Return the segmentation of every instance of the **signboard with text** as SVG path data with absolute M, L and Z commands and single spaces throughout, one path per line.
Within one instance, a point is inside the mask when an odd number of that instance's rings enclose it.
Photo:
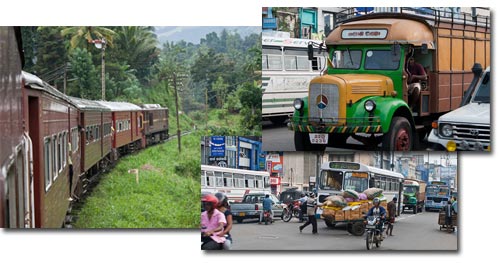
M 213 157 L 221 157 L 225 156 L 225 137 L 223 136 L 211 136 L 210 146 L 210 156 Z

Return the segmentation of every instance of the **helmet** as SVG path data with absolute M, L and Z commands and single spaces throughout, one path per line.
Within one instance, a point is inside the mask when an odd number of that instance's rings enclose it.
M 380 199 L 377 197 L 376 196 L 373 200 L 373 204 L 379 204 L 380 203 Z
M 217 205 L 219 201 L 216 196 L 212 195 L 213 194 L 209 194 L 202 197 L 202 202 L 204 202 L 213 203 L 211 204 L 215 206 Z
M 310 192 L 309 195 L 309 197 L 314 197 L 315 196 L 314 192 Z
M 215 195 L 215 196 L 218 200 L 218 206 L 221 206 L 225 204 L 226 203 L 227 203 L 228 198 L 224 193 L 218 192 Z

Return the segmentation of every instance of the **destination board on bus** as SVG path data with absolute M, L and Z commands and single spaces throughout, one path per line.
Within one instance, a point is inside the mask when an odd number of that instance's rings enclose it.
M 352 175 L 352 177 L 361 178 L 368 178 L 368 174 L 364 172 L 353 172 Z
M 359 170 L 360 168 L 360 164 L 355 163 L 341 162 L 330 162 L 329 167 L 333 169 L 353 170 Z

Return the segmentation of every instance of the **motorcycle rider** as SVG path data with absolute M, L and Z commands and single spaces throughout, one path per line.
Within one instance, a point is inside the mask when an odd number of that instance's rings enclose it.
M 387 215 L 386 210 L 385 208 L 380 206 L 380 199 L 377 197 L 373 199 L 373 207 L 369 209 L 369 210 L 366 216 L 373 216 L 378 217 L 380 218 L 380 222 L 377 226 L 377 228 L 380 232 L 382 237 L 383 237 L 383 222 L 385 221 L 386 213 Z
M 230 234 L 230 230 L 232 229 L 232 222 L 233 222 L 229 204 L 227 196 L 224 194 L 219 192 L 214 195 L 218 198 L 219 201 L 217 205 L 217 209 L 224 214 L 227 222 L 225 226 L 224 225 L 224 230 L 218 234 L 219 236 L 223 237 L 227 238 L 226 239 L 223 245 L 223 249 L 226 250 L 230 250 L 232 242 L 232 238 Z
M 261 224 L 263 220 L 264 213 L 266 212 L 270 212 L 271 217 L 271 221 L 273 221 L 274 215 L 273 211 L 272 210 L 272 205 L 274 205 L 275 204 L 270 197 L 269 194 L 266 194 L 265 197 L 262 202 L 263 204 L 263 209 L 260 215 L 260 219 L 259 224 Z
M 219 201 L 213 194 L 209 194 L 202 197 L 202 201 L 203 205 L 205 211 L 201 215 L 201 223 L 202 241 L 201 250 L 217 250 L 222 248 L 222 244 L 226 241 L 224 236 L 219 236 L 220 232 L 224 231 L 224 226 L 227 222 L 223 213 L 216 209 L 216 207 Z

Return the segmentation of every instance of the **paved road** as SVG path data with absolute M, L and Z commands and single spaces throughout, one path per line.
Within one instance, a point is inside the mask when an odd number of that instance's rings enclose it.
M 287 128 L 286 124 L 280 125 L 275 125 L 265 120 L 262 124 L 263 132 L 262 130 L 263 151 L 295 151 L 294 138 L 294 132 Z M 327 147 L 325 151 L 343 151 L 362 150 L 366 150 L 366 147 L 356 140 L 351 137 L 349 137 L 347 141 L 349 148 L 344 149 L 338 148 Z M 432 150 L 429 144 L 425 142 L 420 142 L 420 144 L 415 150 Z
M 289 222 L 285 222 L 278 220 L 271 225 L 258 225 L 257 221 L 249 220 L 239 224 L 235 223 L 231 232 L 234 240 L 233 250 L 366 250 L 364 236 L 354 236 L 348 233 L 345 227 L 341 225 L 337 226 L 333 229 L 326 227 L 323 220 L 318 219 L 318 230 L 319 234 L 315 235 L 311 233 L 313 227 L 309 226 L 300 234 L 298 228 L 301 224 L 294 218 Z M 457 250 L 458 246 L 458 231 L 452 233 L 448 233 L 439 229 L 437 212 L 425 212 L 414 215 L 405 213 L 398 217 L 394 229 L 393 236 L 386 238 L 378 250 Z

